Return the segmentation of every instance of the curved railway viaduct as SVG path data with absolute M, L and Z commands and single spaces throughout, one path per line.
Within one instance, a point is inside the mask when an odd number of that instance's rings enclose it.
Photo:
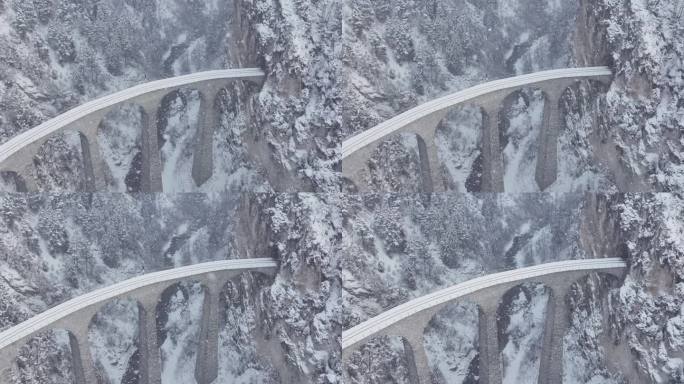
M 97 384 L 93 362 L 88 342 L 88 331 L 91 320 L 103 306 L 117 299 L 131 299 L 137 301 L 139 310 L 139 345 L 141 378 L 143 384 L 161 384 L 161 359 L 157 336 L 156 312 L 159 299 L 165 290 L 175 284 L 184 281 L 198 281 L 203 285 L 204 301 L 195 374 L 198 384 L 208 384 L 214 381 L 218 374 L 218 349 L 220 322 L 220 293 L 227 282 L 245 272 L 252 272 L 272 275 L 276 272 L 277 264 L 272 258 L 215 261 L 146 274 L 85 294 L 58 305 L 0 333 L 0 384 L 10 384 L 13 363 L 21 348 L 30 338 L 43 331 L 60 329 L 68 331 L 72 356 L 72 364 L 76 384 Z
M 541 90 L 545 97 L 543 123 L 539 142 L 535 178 L 540 189 L 544 190 L 556 180 L 558 167 L 557 151 L 557 142 L 562 123 L 559 104 L 564 91 L 578 80 L 594 80 L 609 84 L 612 78 L 612 71 L 606 66 L 550 70 L 487 82 L 422 104 L 344 141 L 342 145 L 342 165 L 343 175 L 354 183 L 360 190 L 366 191 L 370 188 L 367 182 L 367 164 L 378 145 L 392 135 L 403 133 L 412 133 L 417 135 L 424 192 L 441 192 L 444 188 L 439 170 L 438 150 L 435 141 L 435 133 L 440 123 L 452 108 L 466 104 L 479 106 L 482 112 L 483 126 L 481 148 L 483 163 L 482 192 L 504 192 L 503 176 L 504 168 L 499 127 L 504 100 L 513 93 L 526 88 L 535 88 Z
M 548 263 L 479 277 L 407 302 L 342 332 L 343 364 L 347 364 L 353 352 L 371 339 L 382 336 L 399 336 L 403 338 L 412 383 L 426 384 L 431 382 L 428 359 L 423 343 L 424 331 L 431 319 L 447 305 L 460 301 L 475 302 L 479 307 L 479 328 L 480 384 L 500 384 L 502 380 L 502 364 L 498 338 L 497 315 L 500 300 L 507 291 L 524 283 L 542 283 L 551 290 L 546 317 L 538 382 L 542 384 L 557 384 L 562 382 L 563 337 L 569 325 L 569 313 L 565 298 L 573 283 L 593 273 L 602 273 L 621 278 L 627 266 L 621 258 L 602 258 Z M 343 374 L 347 383 L 351 383 L 347 368 L 343 366 Z
M 142 167 L 141 188 L 143 192 L 162 192 L 162 165 L 159 148 L 158 127 L 158 117 L 162 100 L 166 95 L 183 88 L 197 89 L 201 98 L 200 115 L 191 175 L 198 186 L 211 177 L 213 166 L 213 131 L 219 123 L 220 115 L 215 105 L 215 101 L 220 91 L 230 83 L 236 81 L 261 82 L 265 76 L 264 72 L 256 68 L 207 71 L 154 81 L 138 85 L 83 104 L 14 137 L 0 146 L 0 172 L 11 172 L 17 174 L 21 180 L 22 189 L 35 192 L 38 188 L 33 169 L 33 159 L 41 145 L 51 136 L 66 131 L 75 131 L 80 134 L 86 176 L 86 184 L 89 191 L 99 191 L 105 188 L 103 169 L 104 165 L 97 139 L 100 123 L 107 113 L 123 104 L 133 103 L 141 106 L 143 110 L 142 141 Z

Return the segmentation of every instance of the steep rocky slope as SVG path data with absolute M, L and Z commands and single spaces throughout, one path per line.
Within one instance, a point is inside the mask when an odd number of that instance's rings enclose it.
M 369 195 L 347 199 L 343 206 L 349 216 L 343 238 L 343 324 L 348 328 L 399 304 L 442 288 L 488 273 L 551 261 L 579 258 L 624 257 L 630 266 L 624 281 L 599 275 L 577 283 L 566 299 L 571 311 L 571 324 L 564 341 L 565 357 L 563 363 L 566 383 L 669 383 L 681 381 L 683 372 L 681 335 L 682 319 L 681 275 L 683 199 L 679 196 L 667 194 L 622 195 L 540 194 L 505 195 Z M 536 382 L 548 291 L 540 285 L 523 285 L 510 290 L 500 301 L 499 335 L 506 382 Z M 436 383 L 475 383 L 478 375 L 478 312 L 471 302 L 448 306 L 434 318 L 424 333 L 424 341 Z M 369 343 L 350 360 L 349 370 L 353 383 L 408 382 L 408 365 L 401 340 L 382 338 Z
M 349 218 L 343 238 L 344 325 L 349 327 L 409 300 L 488 273 L 553 261 L 588 257 L 581 242 L 585 200 L 582 194 L 461 195 L 457 194 L 431 195 L 406 194 L 380 195 L 349 197 L 344 206 Z M 478 375 L 477 333 L 478 313 L 473 304 L 461 303 L 449 307 L 435 317 L 426 331 L 424 341 L 437 382 L 452 383 L 471 383 Z M 539 359 L 539 344 L 548 294 L 542 286 L 526 286 L 510 292 L 502 301 L 501 334 L 509 340 L 502 340 L 507 382 L 525 382 L 524 374 L 534 375 Z M 407 370 L 400 340 L 372 343 L 351 364 L 356 382 L 373 383 L 388 379 L 392 382 L 407 382 L 408 376 L 397 365 Z M 373 355 L 371 369 L 365 360 Z

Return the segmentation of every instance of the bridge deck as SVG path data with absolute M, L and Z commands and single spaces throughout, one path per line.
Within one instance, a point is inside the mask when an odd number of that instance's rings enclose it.
M 560 69 L 544 71 L 513 77 L 488 82 L 427 102 L 396 116 L 344 141 L 342 145 L 342 160 L 362 148 L 376 141 L 397 131 L 408 124 L 433 113 L 475 99 L 484 95 L 505 90 L 527 86 L 551 80 L 566 79 L 599 78 L 612 76 L 612 71 L 607 67 L 587 67 L 583 68 Z
M 603 258 L 599 259 L 574 260 L 549 263 L 502 272 L 492 274 L 470 280 L 424 296 L 399 305 L 347 330 L 342 332 L 342 350 L 346 349 L 376 334 L 386 328 L 419 312 L 436 306 L 497 285 L 532 279 L 536 277 L 558 273 L 578 271 L 619 269 L 626 268 L 626 264 L 621 258 Z
M 264 72 L 257 68 L 247 68 L 243 69 L 229 69 L 208 71 L 153 81 L 135 86 L 86 103 L 74 108 L 14 137 L 0 146 L 0 165 L 23 148 L 30 144 L 68 127 L 72 123 L 89 115 L 146 94 L 198 83 L 222 80 L 246 80 L 257 81 L 265 76 Z
M 156 272 L 143 275 L 87 293 L 58 305 L 0 333 L 0 350 L 40 331 L 47 328 L 52 324 L 89 306 L 119 297 L 131 292 L 154 284 L 185 279 L 214 272 L 242 270 L 247 271 L 277 268 L 277 261 L 267 258 L 259 259 L 243 259 L 225 260 L 203 263 Z

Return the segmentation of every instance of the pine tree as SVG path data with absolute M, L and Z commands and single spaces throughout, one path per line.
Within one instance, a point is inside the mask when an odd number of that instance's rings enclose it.
M 39 21 L 44 24 L 47 24 L 50 20 L 52 16 L 54 8 L 53 0 L 33 0 L 35 10 Z

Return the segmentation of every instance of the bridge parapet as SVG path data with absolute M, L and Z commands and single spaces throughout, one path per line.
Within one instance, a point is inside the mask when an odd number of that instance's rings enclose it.
M 158 127 L 157 117 L 162 100 L 165 95 L 183 88 L 192 88 L 198 90 L 204 101 L 201 106 L 200 121 L 206 124 L 217 124 L 219 120 L 214 102 L 219 90 L 236 81 L 245 81 L 259 84 L 265 76 L 264 72 L 255 68 L 208 71 L 154 81 L 138 85 L 86 103 L 57 116 L 35 127 L 16 136 L 0 146 L 0 172 L 13 172 L 20 177 L 27 191 L 36 191 L 38 187 L 34 174 L 33 159 L 41 145 L 54 134 L 70 131 L 78 132 L 81 136 L 86 173 L 85 177 L 88 191 L 104 190 L 104 164 L 101 157 L 97 139 L 98 127 L 106 114 L 122 104 L 133 103 L 141 106 L 144 111 L 142 139 L 143 166 L 142 171 L 143 175 L 142 186 L 144 192 L 158 192 L 162 190 L 161 169 L 161 161 L 157 137 Z M 198 186 L 204 183 L 211 175 L 213 168 L 212 140 L 214 127 L 201 127 L 196 142 L 196 155 L 193 161 L 193 174 L 197 173 L 198 177 L 193 176 Z
M 437 148 L 434 142 L 435 133 L 440 123 L 451 108 L 465 104 L 478 105 L 483 111 L 483 131 L 481 147 L 483 160 L 482 192 L 502 192 L 504 188 L 503 177 L 504 170 L 502 149 L 499 142 L 502 103 L 508 95 L 526 88 L 536 88 L 542 90 L 546 98 L 544 124 L 541 135 L 537 163 L 536 179 L 540 189 L 547 189 L 557 178 L 557 140 L 561 122 L 558 110 L 560 97 L 566 89 L 576 82 L 582 80 L 593 80 L 608 84 L 612 78 L 612 71 L 607 67 L 587 67 L 544 71 L 488 82 L 427 102 L 396 116 L 344 141 L 342 145 L 342 165 L 343 175 L 357 185 L 357 189 L 364 190 L 369 189 L 366 166 L 378 144 L 390 136 L 401 133 L 412 133 L 423 139 L 428 153 L 421 155 L 421 176 L 426 192 L 439 191 L 443 189 L 443 183 L 439 167 Z
M 139 303 L 139 345 L 144 382 L 150 384 L 159 384 L 161 380 L 161 365 L 156 327 L 156 312 L 160 297 L 165 290 L 177 283 L 190 280 L 200 282 L 203 286 L 205 295 L 198 357 L 196 375 L 199 384 L 208 384 L 216 378 L 218 371 L 219 294 L 225 284 L 245 272 L 273 275 L 278 267 L 276 261 L 266 258 L 227 260 L 204 263 L 151 273 L 127 280 L 77 297 L 50 309 L 0 333 L 0 383 L 9 384 L 14 359 L 27 341 L 40 332 L 53 329 L 62 329 L 69 332 L 76 384 L 88 384 L 96 382 L 93 363 L 88 344 L 88 336 L 89 326 L 92 319 L 106 304 L 118 299 L 129 299 Z
M 351 354 L 371 339 L 383 336 L 398 336 L 404 338 L 411 347 L 411 360 L 415 362 L 414 370 L 419 373 L 419 383 L 428 383 L 429 375 L 422 340 L 425 329 L 434 316 L 446 306 L 455 302 L 464 301 L 473 302 L 479 306 L 480 320 L 480 351 L 481 367 L 486 367 L 481 376 L 485 384 L 499 384 L 502 379 L 502 370 L 497 328 L 497 313 L 501 299 L 506 292 L 515 287 L 527 283 L 541 283 L 550 288 L 552 292 L 548 308 L 539 380 L 539 384 L 558 383 L 562 373 L 562 367 L 557 366 L 558 361 L 562 361 L 562 339 L 568 324 L 568 312 L 564 300 L 572 284 L 593 273 L 604 273 L 619 278 L 623 275 L 627 265 L 622 259 L 616 258 L 575 260 L 543 264 L 504 272 L 496 273 L 473 279 L 402 304 L 343 332 L 342 336 L 343 364 L 349 361 Z M 346 378 L 349 373 L 343 368 Z

